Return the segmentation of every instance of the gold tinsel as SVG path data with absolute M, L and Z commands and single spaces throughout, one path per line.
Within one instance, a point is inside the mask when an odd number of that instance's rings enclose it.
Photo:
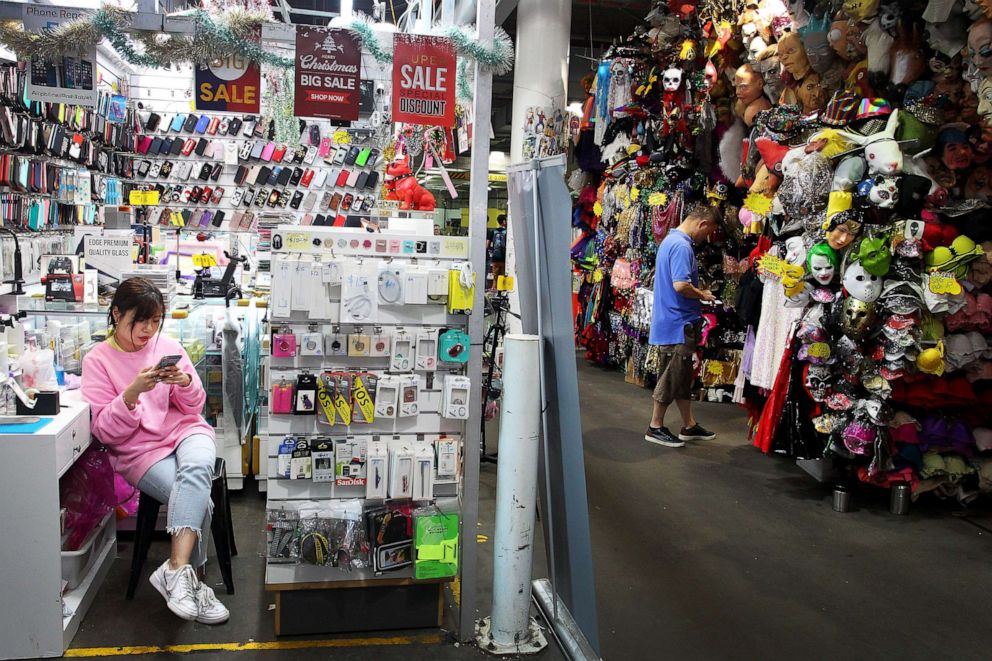
M 89 21 L 81 20 L 62 24 L 51 30 L 38 34 L 26 32 L 23 28 L 21 21 L 3 21 L 0 25 L 0 41 L 20 56 L 25 58 L 38 57 L 47 61 L 57 60 L 68 54 L 74 54 L 92 49 L 103 38 L 98 29 Z

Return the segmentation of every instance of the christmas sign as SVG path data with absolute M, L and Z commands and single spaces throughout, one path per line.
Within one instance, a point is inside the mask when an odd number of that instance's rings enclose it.
M 349 121 L 358 120 L 361 95 L 361 47 L 356 34 L 347 30 L 298 25 L 296 29 L 296 50 L 294 114 L 298 116 L 315 117 Z
M 394 39 L 393 68 L 393 121 L 407 123 L 451 127 L 455 125 L 456 54 L 453 45 L 443 37 L 396 33 Z
M 198 111 L 208 110 L 213 111 L 249 113 L 260 113 L 261 82 L 260 63 L 248 60 L 240 55 L 231 55 L 195 67 L 195 106 Z M 261 33 L 258 27 L 257 36 L 259 42 Z

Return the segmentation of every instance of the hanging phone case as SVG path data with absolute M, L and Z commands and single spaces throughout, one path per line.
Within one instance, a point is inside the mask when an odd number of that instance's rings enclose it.
M 199 134 L 203 134 L 209 126 L 210 122 L 210 117 L 203 115 L 198 120 L 196 124 L 194 129 L 195 133 Z
M 357 183 L 361 171 L 357 170 L 353 170 L 355 171 L 351 171 L 347 179 L 346 185 L 349 187 L 355 187 Z
M 261 160 L 266 162 L 270 162 L 274 153 L 276 148 L 274 143 L 269 142 L 265 144 L 263 149 L 261 151 L 260 156 Z
M 272 392 L 271 411 L 275 414 L 289 414 L 293 413 L 293 386 L 285 382 L 281 382 L 273 386 Z
M 182 130 L 184 123 L 186 119 L 186 114 L 182 113 L 178 113 L 174 118 L 172 122 L 170 127 L 171 131 L 175 132 L 179 132 Z
M 363 148 L 359 153 L 354 163 L 360 167 L 365 167 L 366 164 L 371 151 L 370 148 Z
M 200 118 L 194 114 L 189 114 L 186 119 L 183 126 L 183 131 L 190 133 L 194 130 Z

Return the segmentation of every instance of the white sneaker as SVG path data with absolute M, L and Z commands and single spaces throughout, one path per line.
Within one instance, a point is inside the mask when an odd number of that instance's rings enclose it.
M 213 589 L 201 581 L 197 592 L 198 614 L 195 618 L 197 622 L 208 624 L 220 624 L 226 622 L 229 618 L 229 611 L 216 597 Z
M 167 559 L 150 577 L 150 582 L 155 588 L 166 600 L 168 608 L 180 618 L 191 621 L 197 619 L 199 612 L 197 593 L 199 582 L 193 569 L 189 564 L 185 565 L 176 570 L 169 569 L 169 563 Z

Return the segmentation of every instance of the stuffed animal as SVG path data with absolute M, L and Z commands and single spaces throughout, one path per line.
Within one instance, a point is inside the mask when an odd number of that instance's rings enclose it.
M 384 188 L 386 200 L 400 200 L 399 209 L 404 210 L 434 211 L 436 203 L 434 196 L 417 182 L 409 166 L 409 156 L 405 155 L 386 165 Z

